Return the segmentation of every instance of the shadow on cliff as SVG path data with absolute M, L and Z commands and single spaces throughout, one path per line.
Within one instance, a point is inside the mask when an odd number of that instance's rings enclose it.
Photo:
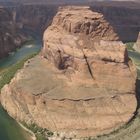
M 140 79 L 137 79 L 136 84 L 136 92 L 137 102 L 138 104 L 137 109 L 140 109 Z
M 98 12 L 102 13 L 107 21 L 111 24 L 115 31 L 118 35 L 121 41 L 126 42 L 136 42 L 138 35 L 138 34 L 140 30 L 140 12 L 140 8 L 131 8 L 127 7 L 127 4 L 125 7 L 102 5 L 90 5 L 92 11 Z
M 140 113 L 140 79 L 137 79 L 136 82 L 136 92 L 137 106 L 135 113 L 134 111 L 134 116 L 129 120 L 127 124 L 130 124 Z

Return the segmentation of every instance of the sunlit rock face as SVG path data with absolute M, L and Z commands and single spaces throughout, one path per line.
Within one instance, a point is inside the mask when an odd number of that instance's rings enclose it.
M 44 43 L 44 47 L 39 55 L 25 63 L 24 68 L 18 72 L 12 80 L 10 84 L 4 87 L 1 92 L 1 102 L 3 106 L 13 118 L 19 121 L 25 121 L 29 123 L 33 122 L 44 128 L 46 128 L 52 131 L 63 134 L 67 137 L 78 137 L 76 138 L 102 135 L 100 134 L 108 133 L 129 121 L 133 117 L 137 104 L 135 94 L 136 68 L 128 57 L 125 45 L 121 42 L 110 24 L 105 20 L 103 15 L 97 12 L 93 12 L 87 7 L 68 6 L 66 7 L 61 7 L 54 18 L 51 26 L 45 31 L 43 39 Z

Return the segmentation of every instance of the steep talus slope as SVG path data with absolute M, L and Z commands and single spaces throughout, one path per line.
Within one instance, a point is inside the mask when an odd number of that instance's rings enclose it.
M 3 106 L 12 117 L 19 121 L 24 121 L 28 123 L 35 123 L 40 126 L 48 129 L 54 132 L 60 133 L 67 137 L 83 137 L 94 136 L 110 132 L 129 121 L 133 116 L 137 106 L 135 94 L 136 68 L 128 58 L 127 51 L 124 44 L 120 42 L 118 37 L 111 25 L 107 22 L 102 14 L 96 12 L 92 12 L 88 7 L 80 7 L 68 6 L 66 7 L 61 7 L 54 18 L 51 26 L 45 31 L 43 40 L 44 42 L 44 46 L 39 56 L 37 56 L 25 63 L 24 68 L 18 72 L 12 80 L 10 84 L 4 87 L 1 92 L 1 102 Z

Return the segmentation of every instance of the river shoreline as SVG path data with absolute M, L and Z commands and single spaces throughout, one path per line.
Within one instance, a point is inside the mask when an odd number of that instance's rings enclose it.
M 0 62 L 0 69 L 1 67 L 0 76 L 0 85 L 1 89 L 5 84 L 8 84 L 13 76 L 14 76 L 18 69 L 22 68 L 25 62 L 26 61 L 37 54 L 41 48 L 41 46 L 40 41 L 36 40 L 34 41 L 29 41 L 27 44 L 27 42 L 21 47 L 12 55 L 10 55 L 6 58 L 2 59 Z M 0 140 L 36 140 L 35 134 L 14 120 L 9 116 L 2 106 L 0 106 Z M 31 45 L 34 47 L 27 47 Z
M 17 122 L 21 128 L 25 130 L 27 132 L 32 135 L 31 138 L 31 140 L 37 140 L 36 136 L 35 135 L 32 131 L 27 128 L 22 124 L 19 122 Z

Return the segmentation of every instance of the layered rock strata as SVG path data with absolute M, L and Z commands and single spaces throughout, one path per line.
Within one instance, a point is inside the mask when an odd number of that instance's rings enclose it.
M 128 122 L 133 117 L 137 104 L 135 94 L 136 68 L 128 57 L 126 47 L 122 42 L 118 41 L 118 37 L 109 23 L 104 18 L 102 14 L 93 12 L 87 7 L 68 7 L 60 8 L 57 14 L 54 18 L 52 25 L 45 31 L 43 41 L 45 43 L 40 55 L 32 59 L 25 63 L 24 68 L 17 73 L 9 85 L 5 85 L 1 92 L 1 102 L 3 106 L 13 118 L 19 121 L 25 121 L 28 123 L 35 123 L 40 126 L 48 129 L 54 132 L 60 133 L 67 137 L 84 137 L 95 136 L 110 132 L 111 131 Z

